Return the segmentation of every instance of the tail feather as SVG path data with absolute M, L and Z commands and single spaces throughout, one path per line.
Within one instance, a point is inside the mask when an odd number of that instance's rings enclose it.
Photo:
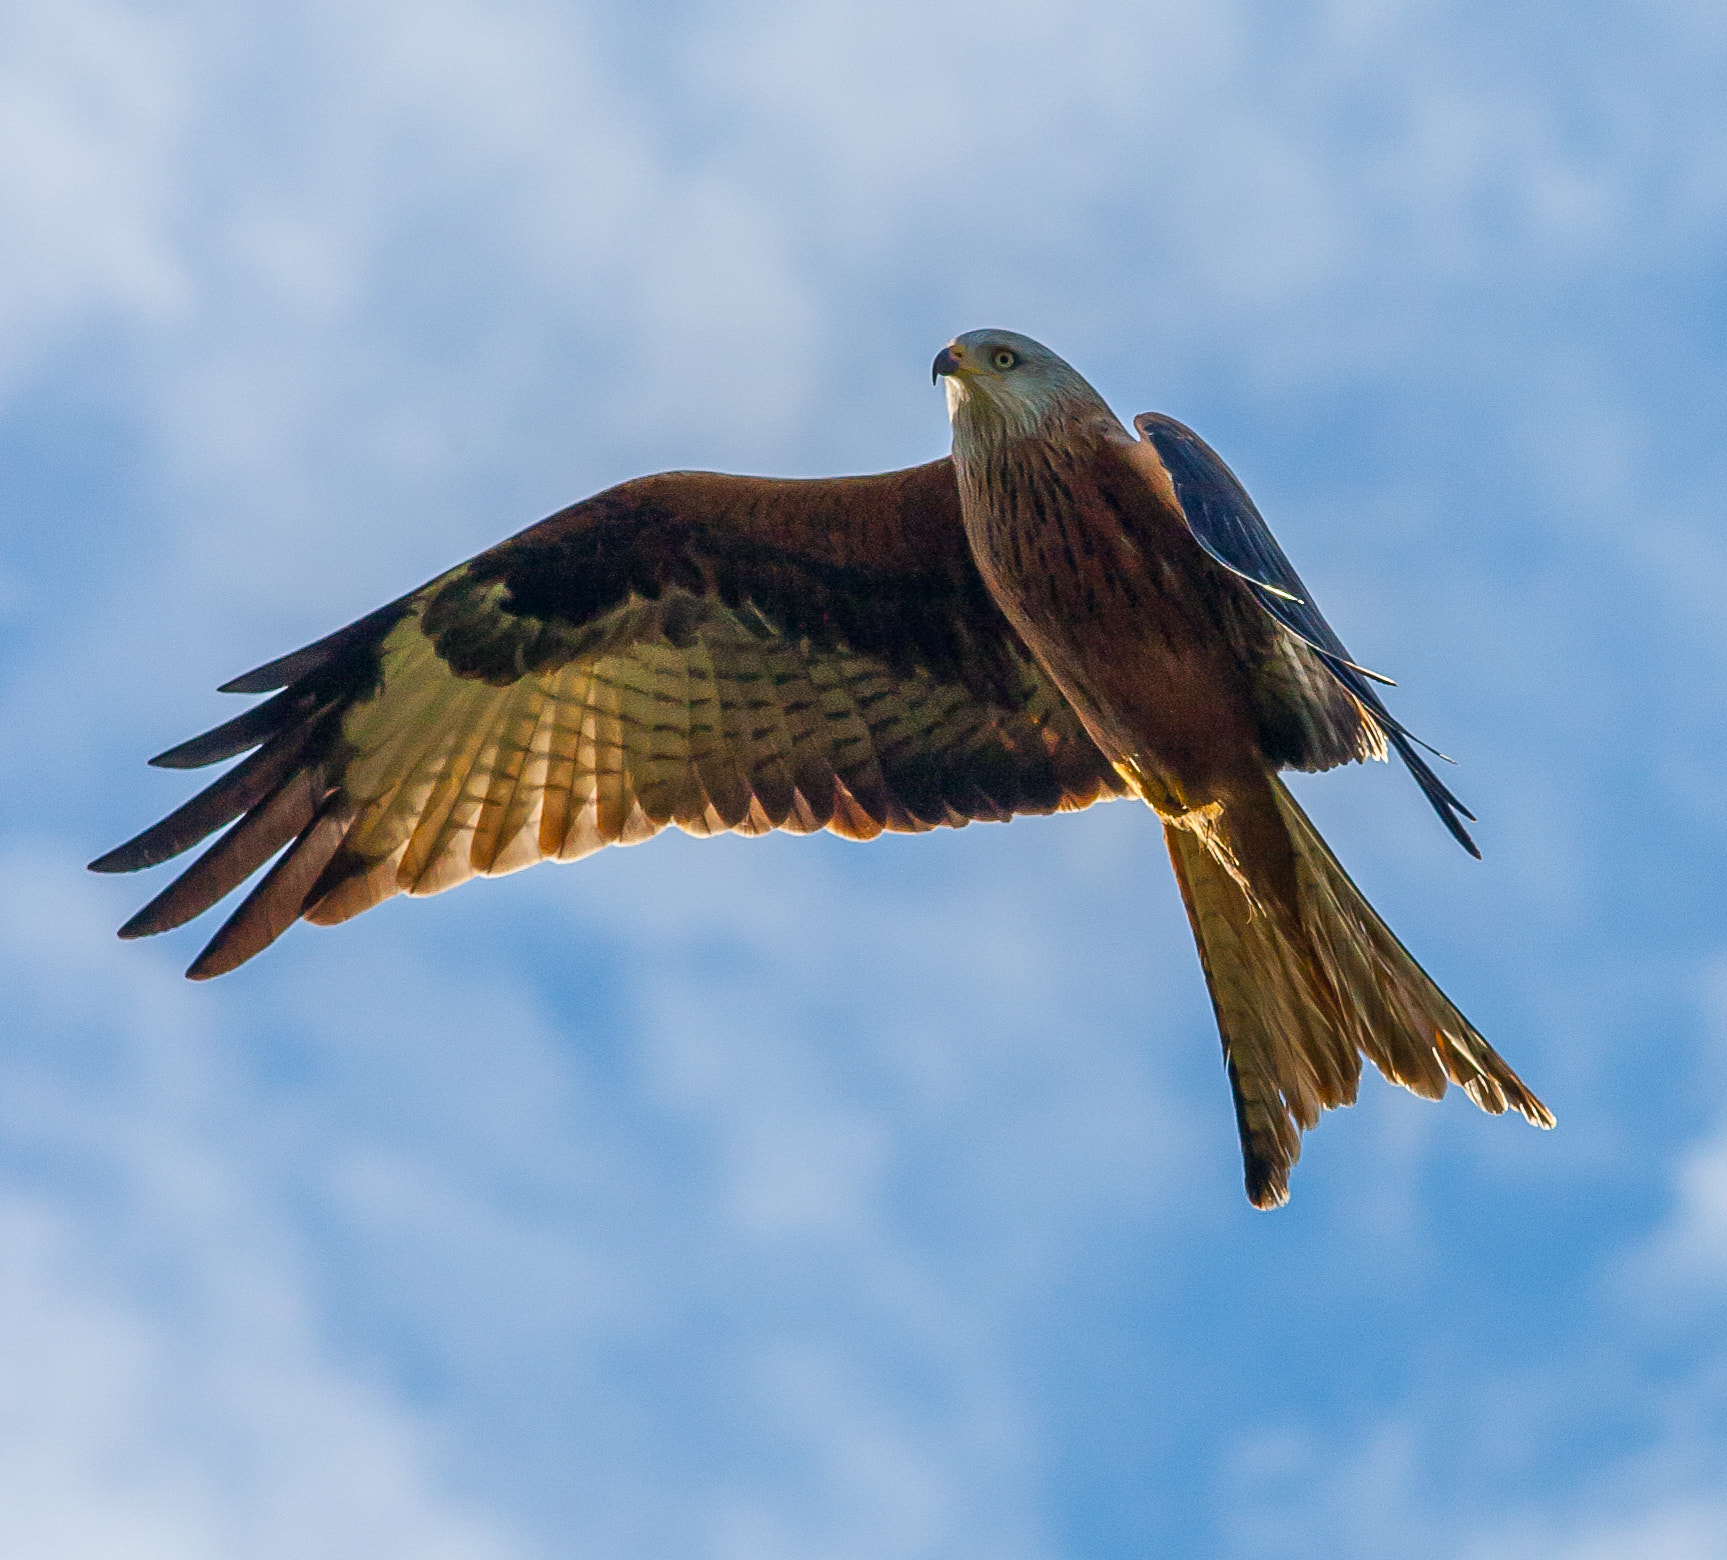
M 1552 1127 L 1554 1118 L 1412 958 L 1361 895 L 1280 780 L 1271 777 L 1266 795 L 1288 837 L 1294 855 L 1295 906 L 1255 891 L 1254 863 L 1236 861 L 1227 812 L 1196 828 L 1183 819 L 1166 823 L 1166 837 L 1212 996 L 1234 1093 L 1249 1197 L 1256 1207 L 1270 1208 L 1287 1201 L 1289 1172 L 1300 1155 L 1300 1133 L 1316 1124 L 1320 1110 L 1354 1102 L 1363 1054 L 1390 1080 L 1424 1097 L 1439 1099 L 1454 1080 L 1484 1109 L 1496 1114 L 1512 1108 L 1540 1127 Z

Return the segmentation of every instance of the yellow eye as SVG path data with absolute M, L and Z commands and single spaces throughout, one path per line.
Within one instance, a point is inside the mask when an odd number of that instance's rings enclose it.
M 1002 371 L 1009 371 L 1018 364 L 1019 360 L 1016 354 L 1010 350 L 1003 348 L 996 351 L 993 355 L 991 361 L 996 369 Z

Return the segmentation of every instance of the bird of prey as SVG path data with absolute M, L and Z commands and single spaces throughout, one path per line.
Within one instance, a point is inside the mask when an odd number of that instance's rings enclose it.
M 232 827 L 120 931 L 132 938 L 182 925 L 277 859 L 187 972 L 198 980 L 234 969 L 300 919 L 333 925 L 389 898 L 644 840 L 672 823 L 695 834 L 830 831 L 851 839 L 1080 809 L 1113 796 L 1139 796 L 1159 815 L 1221 1029 L 1252 1203 L 1275 1207 L 1319 1110 L 1354 1101 L 1364 1055 L 1391 1081 L 1434 1099 L 1454 1080 L 1484 1109 L 1551 1126 L 1551 1114 L 1414 961 L 1360 894 L 1277 775 L 1398 753 L 1450 831 L 1474 855 L 1463 806 L 1440 781 L 1313 603 L 1245 491 L 1214 451 L 1172 417 L 1142 414 L 1131 434 L 1075 369 L 1026 336 L 991 329 L 958 336 L 934 360 L 953 422 L 952 457 L 881 475 L 803 481 L 675 471 L 629 481 L 557 513 L 337 632 L 225 684 L 225 691 L 275 696 L 151 761 L 184 769 L 251 754 L 161 822 L 91 864 L 104 873 L 148 868 Z

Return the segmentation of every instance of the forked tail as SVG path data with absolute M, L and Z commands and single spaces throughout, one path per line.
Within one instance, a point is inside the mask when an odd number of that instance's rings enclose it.
M 1513 1108 L 1539 1127 L 1552 1127 L 1555 1118 L 1417 964 L 1359 892 L 1281 781 L 1271 775 L 1267 792 L 1252 801 L 1268 814 L 1231 828 L 1228 814 L 1166 823 L 1166 839 L 1213 999 L 1234 1095 L 1249 1198 L 1257 1208 L 1272 1208 L 1288 1200 L 1288 1175 L 1300 1152 L 1300 1132 L 1315 1126 L 1320 1110 L 1353 1103 L 1364 1053 L 1388 1079 L 1424 1097 L 1439 1099 L 1452 1079 L 1484 1110 L 1497 1114 Z M 1247 842 L 1278 838 L 1286 832 L 1294 862 L 1294 904 L 1261 880 L 1287 878 L 1288 870 L 1263 872 Z

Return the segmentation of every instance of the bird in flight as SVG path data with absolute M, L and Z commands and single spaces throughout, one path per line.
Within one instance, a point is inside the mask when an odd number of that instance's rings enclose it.
M 1434 1099 L 1454 1080 L 1484 1109 L 1552 1126 L 1551 1114 L 1410 956 L 1355 887 L 1278 776 L 1398 753 L 1452 835 L 1473 855 L 1468 812 L 1440 780 L 1316 607 L 1242 486 L 1212 449 L 1172 417 L 1143 413 L 1130 433 L 1075 369 L 1029 337 L 993 329 L 960 335 L 935 357 L 953 425 L 952 457 L 886 474 L 805 481 L 674 471 L 627 482 L 559 512 L 335 633 L 227 683 L 224 691 L 274 696 L 150 762 L 185 769 L 251 754 L 155 826 L 91 864 L 102 873 L 150 868 L 233 826 L 120 930 L 131 938 L 179 927 L 277 859 L 187 971 L 196 980 L 234 970 L 300 919 L 334 925 L 398 893 L 433 894 L 465 880 L 644 840 L 673 823 L 692 834 L 829 831 L 853 839 L 1081 809 L 1101 800 L 1136 795 L 1158 813 L 1214 1003 L 1254 1206 L 1282 1204 L 1303 1129 L 1355 1098 L 1364 1055 L 1391 1081 Z

